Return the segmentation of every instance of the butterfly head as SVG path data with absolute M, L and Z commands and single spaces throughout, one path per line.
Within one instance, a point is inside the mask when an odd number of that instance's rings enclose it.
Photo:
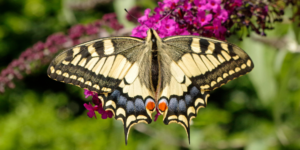
M 155 50 L 157 50 L 157 46 L 160 45 L 161 41 L 162 43 L 161 39 L 158 34 L 154 29 L 150 28 L 149 30 L 148 28 L 146 39 L 145 38 L 146 43 L 152 45 L 152 49 Z

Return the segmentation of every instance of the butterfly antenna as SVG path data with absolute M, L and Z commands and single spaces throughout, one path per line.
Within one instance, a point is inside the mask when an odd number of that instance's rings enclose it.
M 130 14 L 127 10 L 128 9 L 124 9 L 131 17 L 137 20 L 139 20 L 137 18 Z
M 137 20 L 138 23 L 138 18 L 135 17 L 126 10 L 128 9 L 124 9 L 131 17 Z M 144 24 L 146 26 L 149 28 L 150 28 L 148 25 Z
M 158 24 L 160 22 L 170 15 L 174 10 L 171 10 L 171 11 L 157 22 Z M 128 12 L 129 11 L 125 8 L 124 10 L 133 18 L 137 20 L 138 22 L 138 18 L 137 18 Z M 149 26 L 145 24 L 149 29 L 150 27 Z
M 160 22 L 170 15 L 174 10 L 171 10 L 171 11 L 157 22 L 158 24 Z

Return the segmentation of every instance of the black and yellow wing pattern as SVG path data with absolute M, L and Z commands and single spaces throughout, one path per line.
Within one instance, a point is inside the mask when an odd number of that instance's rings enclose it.
M 209 91 L 213 90 L 240 76 L 250 72 L 254 66 L 252 60 L 243 50 L 236 46 L 222 41 L 196 36 L 174 36 L 161 39 L 154 29 L 148 29 L 146 39 L 130 37 L 116 37 L 104 38 L 81 44 L 59 54 L 50 64 L 48 70 L 48 76 L 55 80 L 75 85 L 98 93 L 100 99 L 103 105 L 103 109 L 112 111 L 116 119 L 122 121 L 124 126 L 125 142 L 127 143 L 128 135 L 130 128 L 135 124 L 142 122 L 149 124 L 152 120 L 152 113 L 156 107 L 163 115 L 164 124 L 177 123 L 184 127 L 189 137 L 190 133 L 190 123 L 192 118 L 196 117 L 199 108 L 206 107 Z

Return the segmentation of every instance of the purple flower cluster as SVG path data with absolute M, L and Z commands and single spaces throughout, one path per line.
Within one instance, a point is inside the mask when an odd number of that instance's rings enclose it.
M 67 40 L 66 36 L 61 33 L 55 33 L 57 34 L 50 35 L 47 39 L 45 43 L 41 42 L 37 42 L 33 47 L 27 49 L 23 52 L 21 54 L 19 58 L 12 61 L 8 66 L 8 67 L 2 70 L 0 76 L 0 92 L 4 92 L 5 90 L 5 86 L 7 86 L 10 88 L 14 88 L 15 86 L 12 80 L 16 78 L 20 80 L 21 79 L 23 78 L 23 73 L 30 74 L 31 70 L 34 69 L 30 64 L 33 62 L 38 61 L 42 62 L 46 60 L 44 59 L 51 54 L 52 54 L 56 53 L 58 49 L 62 47 L 62 46 Z
M 142 38 L 146 37 L 146 31 L 150 28 L 155 29 L 162 38 L 165 37 L 177 35 L 198 35 L 213 36 L 219 39 L 225 39 L 225 34 L 227 30 L 223 24 L 228 18 L 228 13 L 221 4 L 221 0 L 196 0 L 192 1 L 184 0 L 164 0 L 163 2 L 159 2 L 157 7 L 154 10 L 154 14 L 150 15 L 151 10 L 146 8 L 144 15 L 137 20 L 141 25 L 134 28 L 132 32 L 132 36 L 140 37 Z
M 95 112 L 96 110 L 100 115 L 101 113 L 101 118 L 103 119 L 107 119 L 107 117 L 111 118 L 113 117 L 113 113 L 110 111 L 105 111 L 102 106 L 102 104 L 98 97 L 98 94 L 85 89 L 84 92 L 84 94 L 87 96 L 84 98 L 89 98 L 87 97 L 92 96 L 92 101 L 95 106 L 94 107 L 91 103 L 87 104 L 85 102 L 84 107 L 88 110 L 87 114 L 90 118 L 94 117 L 97 118 Z
M 265 30 L 273 29 L 272 24 L 277 21 L 281 21 L 284 7 L 280 6 L 275 0 L 269 0 L 269 3 L 260 1 L 254 2 L 250 0 L 228 0 L 224 1 L 218 0 L 164 0 L 163 2 L 159 2 L 152 15 L 150 15 L 151 9 L 146 9 L 143 16 L 138 19 L 138 21 L 141 25 L 136 27 L 132 32 L 132 36 L 144 38 L 148 29 L 151 28 L 155 29 L 162 38 L 164 37 L 178 35 L 198 35 L 216 38 L 222 40 L 229 36 L 244 27 L 248 30 L 247 36 L 252 30 L 261 35 L 265 36 Z M 292 3 L 293 0 L 287 0 L 287 5 Z M 296 14 L 300 14 L 300 9 L 295 13 Z M 296 18 L 295 14 L 292 19 Z

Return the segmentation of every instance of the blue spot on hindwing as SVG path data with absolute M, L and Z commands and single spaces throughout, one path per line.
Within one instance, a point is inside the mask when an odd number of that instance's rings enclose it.
M 135 105 L 136 111 L 140 112 L 145 110 L 145 107 L 142 99 L 138 98 L 136 98 L 135 103 Z
M 187 109 L 186 108 L 186 104 L 184 100 L 183 99 L 179 101 L 179 112 L 181 113 L 185 113 Z
M 118 100 L 120 96 L 120 91 L 118 90 L 114 90 L 111 95 L 110 94 L 111 99 L 116 100 Z
M 176 112 L 178 107 L 178 102 L 176 98 L 171 98 L 170 100 L 169 107 L 169 111 Z
M 193 103 L 191 95 L 187 95 L 189 94 L 185 95 L 185 99 L 184 97 L 186 104 L 187 106 L 188 104 L 188 106 L 192 104 Z
M 126 112 L 127 114 L 131 114 L 134 113 L 134 109 L 135 111 L 134 106 L 134 105 L 132 101 L 128 101 L 126 107 Z
M 125 107 L 126 105 L 127 98 L 121 95 L 118 100 L 117 104 L 121 106 Z
M 190 91 L 190 96 L 191 94 L 192 98 L 196 96 L 198 94 L 199 94 L 200 91 L 194 86 L 193 86 Z

